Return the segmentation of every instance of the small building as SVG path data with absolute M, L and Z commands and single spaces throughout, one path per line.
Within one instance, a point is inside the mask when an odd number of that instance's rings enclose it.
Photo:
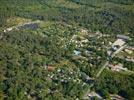
M 88 41 L 88 39 L 83 40 L 80 42 L 84 43 L 87 43 Z
M 7 31 L 10 31 L 14 28 L 7 28 Z
M 107 51 L 108 55 L 110 56 L 115 52 L 119 50 L 121 50 L 128 40 L 129 40 L 131 39 L 127 36 L 123 35 L 117 35 L 117 40 L 113 43 L 111 48 Z
M 112 47 L 119 46 L 119 47 L 123 46 L 126 42 L 125 41 L 121 39 L 117 39 L 113 44 Z
M 94 100 L 95 96 L 96 98 L 97 96 L 98 100 L 102 100 L 102 98 L 98 93 L 94 92 L 90 92 L 88 95 L 89 99 L 92 100 L 93 99 Z
M 116 72 L 123 71 L 127 71 L 128 69 L 127 68 L 123 68 L 123 64 L 118 64 L 116 65 L 109 65 L 109 67 L 110 67 L 112 71 L 118 71 Z
M 133 51 L 129 49 L 127 49 L 123 50 L 129 54 L 132 54 L 133 52 Z
M 8 30 L 4 30 L 5 34 L 7 31 Z
M 88 32 L 88 30 L 86 29 L 81 29 L 81 32 L 87 34 Z
M 116 38 L 126 40 L 130 40 L 130 37 L 129 36 L 121 35 L 120 34 L 116 36 L 118 37 Z
M 49 71 L 51 72 L 55 70 L 55 67 L 54 67 L 50 65 L 44 65 L 44 68 Z
M 81 52 L 77 50 L 74 50 L 74 54 L 77 56 L 81 54 Z

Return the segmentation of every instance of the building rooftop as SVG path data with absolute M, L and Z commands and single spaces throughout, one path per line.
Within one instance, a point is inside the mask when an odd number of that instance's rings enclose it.
M 81 52 L 76 50 L 74 50 L 74 54 L 78 56 L 79 54 L 80 56 Z
M 130 37 L 128 36 L 122 35 L 118 34 L 120 35 L 117 35 L 117 38 L 126 40 L 130 40 Z
M 125 44 L 125 43 L 126 42 L 121 39 L 117 39 L 113 44 L 113 46 L 118 46 L 116 45 L 121 46 Z

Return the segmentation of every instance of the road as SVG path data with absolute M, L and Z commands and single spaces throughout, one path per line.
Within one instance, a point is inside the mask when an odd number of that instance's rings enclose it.
M 108 65 L 109 63 L 109 61 L 106 61 L 105 64 L 104 64 L 96 75 L 96 78 L 100 77 L 101 74 Z M 90 90 L 94 85 L 94 83 L 92 83 L 89 87 L 89 89 L 85 94 L 83 97 L 83 99 L 86 99 L 87 100 L 88 96 L 88 95 L 91 91 Z M 124 49 L 127 45 L 125 45 L 123 46 L 116 51 L 111 55 L 112 58 L 118 53 Z
M 121 51 L 126 47 L 128 46 L 126 44 L 124 45 L 113 53 L 111 56 L 112 58 Z
M 108 67 L 109 61 L 106 61 L 106 62 L 99 71 L 96 76 L 96 78 L 98 78 L 106 67 L 107 65 Z M 111 55 L 112 58 L 117 54 L 124 49 L 127 45 L 125 45 L 123 46 L 116 51 Z
M 107 65 L 108 67 L 109 61 L 106 61 L 106 62 L 99 71 L 96 75 L 96 78 L 98 78 L 106 67 Z

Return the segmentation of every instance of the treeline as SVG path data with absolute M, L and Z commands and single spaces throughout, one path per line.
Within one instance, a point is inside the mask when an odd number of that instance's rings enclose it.
M 133 75 L 118 74 L 120 73 L 116 74 L 114 73 L 116 72 L 112 72 L 107 70 L 107 71 L 104 72 L 101 77 L 96 80 L 95 84 L 95 88 L 96 92 L 97 92 L 103 96 L 103 97 L 108 99 L 109 97 L 110 99 L 110 94 L 117 94 L 121 96 L 130 100 L 133 100 L 134 98 L 133 99 L 134 87 L 133 89 L 134 79 L 133 81 L 134 75 L 132 74 Z
M 120 4 L 130 5 L 134 3 L 134 1 L 132 0 L 107 0 L 107 1 L 115 3 Z
M 83 0 L 68 0 L 68 2 L 73 2 L 79 5 L 81 7 L 74 9 L 68 8 L 61 5 L 57 6 L 53 6 L 53 4 L 51 4 L 51 1 L 34 0 L 30 0 L 28 1 L 24 0 L 23 2 L 19 0 L 9 1 L 11 0 L 7 0 L 3 1 L 0 1 L 0 23 L 1 27 L 5 25 L 6 25 L 6 20 L 10 17 L 18 16 L 21 17 L 28 18 L 36 20 L 38 19 L 41 20 L 46 20 L 61 21 L 66 22 L 70 24 L 73 23 L 77 23 L 81 26 L 83 26 L 94 31 L 99 30 L 102 32 L 112 34 L 114 33 L 119 34 L 123 34 L 127 32 L 133 33 L 134 26 L 133 21 L 134 12 L 133 9 L 131 9 L 127 10 L 127 8 L 132 5 L 133 5 L 133 0 L 108 0 Z M 108 5 L 108 2 L 113 2 L 117 4 L 118 4 L 118 6 L 114 6 L 112 3 Z M 128 4 L 129 6 L 124 8 L 120 4 L 124 3 L 122 4 Z M 32 9 L 32 7 L 34 8 L 34 6 L 41 7 L 40 9 L 35 9 L 37 10 Z M 31 9 L 27 9 L 28 5 Z

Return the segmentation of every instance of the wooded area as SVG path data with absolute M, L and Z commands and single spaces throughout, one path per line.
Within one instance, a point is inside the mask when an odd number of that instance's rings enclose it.
M 72 37 L 80 33 L 78 28 L 85 27 L 91 34 L 99 30 L 102 33 L 106 34 L 111 35 L 110 39 L 113 40 L 117 34 L 125 34 L 129 33 L 129 35 L 133 40 L 129 43 L 133 46 L 134 32 L 134 0 L 0 0 L 0 100 L 27 100 L 27 98 L 38 100 L 75 100 L 78 98 L 82 98 L 85 93 L 88 89 L 91 82 L 87 82 L 87 76 L 94 77 L 101 65 L 107 58 L 106 50 L 103 48 L 107 42 L 108 38 L 99 39 L 95 37 L 88 39 L 89 43 L 84 48 L 84 50 L 89 50 L 93 56 L 92 58 L 91 55 L 87 56 L 88 60 L 84 60 L 80 58 L 74 57 L 74 52 L 77 48 L 75 43 L 71 42 Z M 110 94 L 117 94 L 129 100 L 134 100 L 134 75 L 125 75 L 120 73 L 116 74 L 106 69 L 103 73 L 101 77 L 94 80 L 95 84 L 93 90 L 98 93 L 103 97 L 108 99 Z M 39 26 L 36 30 L 24 29 L 17 30 L 13 30 L 9 32 L 2 32 L 7 28 L 12 27 L 11 23 L 8 19 L 14 19 L 21 18 L 25 20 L 32 21 L 39 20 L 46 23 L 42 25 L 44 27 Z M 113 59 L 124 63 L 129 69 L 134 70 L 134 63 L 127 63 L 118 59 Z M 87 55 L 83 51 L 81 55 Z M 100 42 L 104 41 L 103 46 Z M 102 50 L 98 50 L 99 47 Z M 99 55 L 100 59 L 98 57 Z

